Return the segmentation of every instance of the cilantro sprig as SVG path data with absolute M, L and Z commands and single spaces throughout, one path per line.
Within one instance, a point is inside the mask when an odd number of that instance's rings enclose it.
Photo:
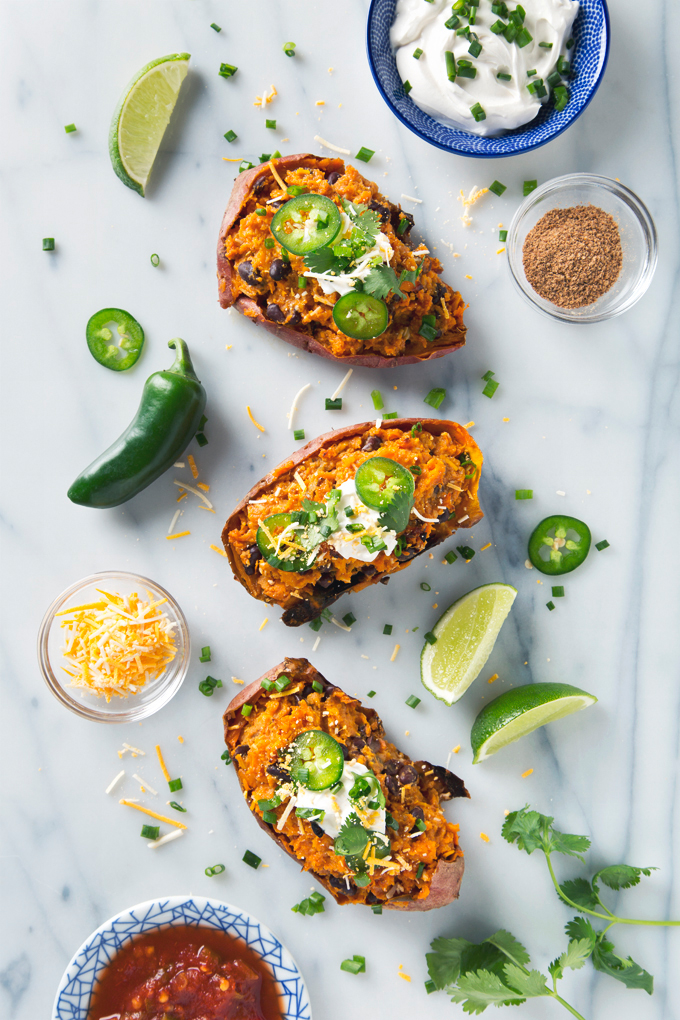
M 601 898 L 601 885 L 616 891 L 639 885 L 642 876 L 649 876 L 654 868 L 618 864 L 600 869 L 589 881 L 581 876 L 559 884 L 551 860 L 553 854 L 563 854 L 584 862 L 583 854 L 590 848 L 590 841 L 586 836 L 563 833 L 554 828 L 552 817 L 543 815 L 527 806 L 508 815 L 502 827 L 502 836 L 528 854 L 538 850 L 543 852 L 557 895 L 567 905 L 586 915 L 606 921 L 606 927 L 598 931 L 587 916 L 576 916 L 566 924 L 567 947 L 548 967 L 549 977 L 534 969 L 527 969 L 531 959 L 524 946 L 509 932 L 501 930 L 477 944 L 460 937 L 435 939 L 431 944 L 432 952 L 426 955 L 430 980 L 428 987 L 443 990 L 469 1014 L 480 1014 L 490 1005 L 519 1005 L 531 998 L 552 997 L 578 1020 L 584 1020 L 581 1014 L 557 993 L 557 983 L 568 969 L 581 969 L 590 958 L 595 969 L 621 982 L 627 988 L 653 993 L 653 977 L 631 958 L 618 955 L 607 933 L 616 923 L 678 927 L 680 921 L 630 919 L 615 915 Z

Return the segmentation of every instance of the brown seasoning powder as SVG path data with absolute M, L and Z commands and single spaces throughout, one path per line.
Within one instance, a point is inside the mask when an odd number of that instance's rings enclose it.
M 600 208 L 591 204 L 565 208 L 558 208 L 548 211 L 527 234 L 523 247 L 523 265 L 526 276 L 533 289 L 544 299 L 562 308 L 579 308 L 594 303 L 614 285 L 621 271 L 623 254 L 618 226 L 612 216 Z

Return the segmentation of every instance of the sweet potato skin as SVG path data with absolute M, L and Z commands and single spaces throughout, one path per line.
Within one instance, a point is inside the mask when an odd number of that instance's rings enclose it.
M 421 912 L 445 906 L 458 898 L 464 870 L 464 857 L 460 856 L 451 861 L 439 860 L 430 883 L 430 892 L 426 898 L 418 900 L 397 896 L 383 904 L 383 909 Z M 260 698 L 268 694 L 262 686 L 263 681 L 274 680 L 284 672 L 294 681 L 311 682 L 316 679 L 322 681 L 327 690 L 335 688 L 305 659 L 286 658 L 255 681 L 238 692 L 231 701 L 223 715 L 225 743 L 230 747 L 229 728 L 245 703 L 255 705 Z M 436 772 L 446 775 L 446 788 L 439 799 L 443 800 L 455 797 L 470 797 L 469 793 L 460 779 L 442 768 L 436 767 Z M 291 851 L 285 839 L 256 812 L 251 812 L 260 826 L 286 854 L 299 864 L 299 860 Z M 339 903 L 352 902 L 347 898 L 340 896 L 324 875 L 309 872 Z M 382 724 L 375 710 L 362 705 L 362 711 L 367 718 L 377 723 L 379 732 L 383 733 Z M 412 762 L 416 769 L 434 768 L 429 762 Z M 239 772 L 237 756 L 233 761 L 238 778 Z
M 324 447 L 372 428 L 373 422 L 364 422 L 323 434 L 301 448 L 253 486 L 231 513 L 222 532 L 222 541 L 234 575 L 252 597 L 258 598 L 257 589 L 245 571 L 245 566 L 234 550 L 229 540 L 229 533 L 236 525 L 239 515 L 251 500 L 258 499 L 261 493 L 271 486 L 285 473 L 292 472 L 306 459 L 313 456 Z M 477 445 L 463 427 L 454 422 L 441 419 L 420 419 L 411 418 L 391 420 L 384 425 L 407 432 L 419 422 L 426 431 L 436 436 L 447 431 L 456 442 L 465 442 L 471 446 L 472 458 L 477 468 L 476 476 L 459 507 L 462 516 L 467 514 L 469 518 L 458 527 L 469 528 L 481 521 L 483 515 L 478 499 L 478 488 L 483 456 Z M 353 585 L 336 595 L 328 598 L 317 612 L 306 612 L 310 604 L 305 600 L 300 600 L 298 613 L 286 611 L 283 618 L 287 626 L 297 626 L 306 623 L 348 591 L 359 591 L 396 573 L 408 566 L 414 560 L 410 560 L 388 574 L 377 573 L 361 583 Z M 421 552 L 429 551 L 439 542 L 435 541 Z
M 465 326 L 461 329 L 455 341 L 449 346 L 437 348 L 423 354 L 402 355 L 395 357 L 388 357 L 375 354 L 358 354 L 339 358 L 314 338 L 288 325 L 274 322 L 267 319 L 259 305 L 253 298 L 240 294 L 234 299 L 232 292 L 233 265 L 225 253 L 225 239 L 248 201 L 258 181 L 271 175 L 270 164 L 266 163 L 237 175 L 223 218 L 219 234 L 217 249 L 217 268 L 219 301 L 222 308 L 234 307 L 241 313 L 277 337 L 298 348 L 344 365 L 377 368 L 390 368 L 430 361 L 443 357 L 465 344 Z M 319 157 L 307 152 L 278 158 L 273 162 L 280 174 L 303 166 L 320 167 L 327 172 L 344 171 L 344 164 L 342 159 Z

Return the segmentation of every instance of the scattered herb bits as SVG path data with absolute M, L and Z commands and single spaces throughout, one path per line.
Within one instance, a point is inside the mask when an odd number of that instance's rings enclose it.
M 179 812 L 186 813 L 187 809 L 185 808 L 176 801 L 173 800 L 169 802 L 169 806 L 175 810 Z
M 197 442 L 200 447 L 205 447 L 209 442 L 207 438 L 204 433 L 198 432 L 195 437 Z
M 419 47 L 414 50 L 413 54 L 413 58 L 417 60 L 419 60 L 423 53 L 423 49 Z
M 198 660 L 202 663 L 211 662 L 211 651 L 210 646 L 204 646 L 201 651 L 201 655 Z
M 507 189 L 507 187 L 497 180 L 494 180 L 492 184 L 490 185 L 488 190 L 500 197 Z
M 325 398 L 325 410 L 341 410 L 343 401 L 341 397 L 335 399 L 329 398 Z
M 296 429 L 293 434 L 295 440 L 300 441 L 305 439 L 305 429 Z
M 157 253 L 153 253 L 150 257 L 150 261 L 151 263 L 154 267 L 158 267 L 160 263 L 160 258 L 158 254 Z
M 457 550 L 466 561 L 470 560 L 475 556 L 475 551 L 471 548 L 467 546 L 457 546 Z
M 551 611 L 552 611 L 556 608 L 554 602 L 550 601 L 546 603 L 547 608 Z
M 169 779 L 168 784 L 170 792 L 177 792 L 183 788 L 181 777 L 176 779 L 170 780 Z
M 507 230 L 499 230 L 499 241 L 502 242 L 506 242 L 507 238 L 508 232 Z
M 376 691 L 374 690 L 372 690 L 367 693 L 367 697 L 372 698 L 376 695 Z
M 356 617 L 350 612 L 343 616 L 343 621 L 347 627 L 351 627 L 356 621 Z
M 373 913 L 376 914 L 382 914 L 383 909 L 381 904 L 372 904 L 371 908 Z
M 486 119 L 486 114 L 483 108 L 479 102 L 477 102 L 469 109 L 475 121 L 479 123 Z
M 214 23 L 211 23 L 210 27 L 216 32 L 218 33 L 222 31 L 221 27 Z
M 224 134 L 224 138 L 230 143 L 236 140 L 238 136 L 237 136 L 236 132 L 230 129 Z
M 385 412 L 382 417 L 383 417 L 383 420 L 387 420 L 396 419 L 398 416 L 397 412 Z
M 599 551 L 602 551 L 610 546 L 610 544 L 607 540 L 603 540 L 595 544 L 595 548 Z
M 296 43 L 292 42 L 285 42 L 282 47 L 282 48 L 287 57 L 294 57 L 296 49 Z
M 421 582 L 420 585 L 421 590 L 428 592 L 431 591 L 431 586 L 426 582 Z
M 426 981 L 425 980 L 424 985 L 425 989 L 428 995 L 437 990 L 437 986 L 433 980 L 430 979 Z
M 275 130 L 277 125 L 277 121 L 274 119 L 266 119 L 265 122 L 265 128 Z
M 315 890 L 309 897 L 296 904 L 291 908 L 293 912 L 297 912 L 306 916 L 311 916 L 315 914 L 324 912 L 324 908 L 325 896 Z
M 427 632 L 424 634 L 424 638 L 429 644 L 434 645 L 437 641 L 436 636 L 431 632 Z
M 247 718 L 252 712 L 253 706 L 250 704 L 244 704 L 241 709 L 241 715 Z
M 160 828 L 159 826 L 143 825 L 140 834 L 142 838 L 150 839 L 155 841 L 159 838 Z
M 340 969 L 346 972 L 353 974 L 365 973 L 366 969 L 365 957 L 357 955 L 354 955 L 352 959 L 343 960 L 340 966 Z
M 450 565 L 456 561 L 458 557 L 454 551 L 451 550 L 446 553 L 444 558 L 446 562 Z
M 220 757 L 222 761 L 224 761 L 225 765 L 229 765 L 233 762 L 230 754 L 228 750 L 225 750 Z
M 454 54 L 450 51 L 445 51 L 445 61 L 447 77 L 449 81 L 454 82 L 457 74 L 457 69 Z
M 205 680 L 200 682 L 198 686 L 199 691 L 205 696 L 208 697 L 212 696 L 216 688 L 220 688 L 224 685 L 221 680 L 208 676 L 207 676 Z
M 316 680 L 312 682 L 312 689 L 318 693 L 322 693 L 324 689 L 323 684 Z
M 383 630 L 383 634 L 388 636 L 392 634 L 393 629 L 393 625 L 389 624 L 385 624 Z
M 537 180 L 536 179 L 532 180 L 525 180 L 523 183 L 523 196 L 526 197 L 537 188 L 538 184 Z
M 381 392 L 376 389 L 371 392 L 371 397 L 373 404 L 375 410 L 381 410 L 384 408 L 384 404 Z
M 552 586 L 551 593 L 553 598 L 556 597 L 564 597 L 565 592 L 564 591 L 564 586 Z
M 310 622 L 309 626 L 313 631 L 318 632 L 323 624 L 321 617 L 317 617 L 316 619 Z
M 438 410 L 446 397 L 447 393 L 446 389 L 442 388 L 432 388 L 424 399 L 424 403 Z
M 512 75 L 502 72 L 498 72 L 497 77 L 497 79 L 504 81 L 511 81 L 512 79 Z
M 72 124 L 66 125 L 64 129 L 66 133 L 72 133 L 76 131 L 77 130 L 76 126 L 73 122 Z
M 362 162 L 369 163 L 371 159 L 374 155 L 375 151 L 362 146 L 357 154 L 355 158 L 361 160 Z
M 403 81 L 403 86 L 405 94 L 408 95 L 412 89 L 412 87 L 411 83 L 407 80 Z
M 221 63 L 219 71 L 219 75 L 226 79 L 231 77 L 235 75 L 238 70 L 237 66 L 226 63 Z
M 492 398 L 499 386 L 499 382 L 493 379 L 489 379 L 486 384 L 482 391 L 483 395 L 489 398 Z
M 419 881 L 423 874 L 425 867 L 424 861 L 418 865 L 416 872 L 416 880 Z
M 205 868 L 205 875 L 209 877 L 213 877 L 222 873 L 226 870 L 225 865 L 223 864 L 217 864 L 210 867 Z
M 413 695 L 411 695 L 406 699 L 405 704 L 413 709 L 417 708 L 417 706 L 421 703 L 421 699 Z
M 533 499 L 533 489 L 515 489 L 515 500 L 529 500 Z
M 257 869 L 261 863 L 261 858 L 247 849 L 242 858 L 243 862 L 252 868 Z
M 54 238 L 42 238 L 42 251 L 53 251 L 55 248 L 55 242 Z

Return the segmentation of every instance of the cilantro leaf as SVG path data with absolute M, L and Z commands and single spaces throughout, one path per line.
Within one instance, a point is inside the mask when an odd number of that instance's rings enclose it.
M 488 1005 L 518 1005 L 526 1000 L 507 986 L 498 976 L 487 970 L 479 970 L 475 972 L 470 972 L 460 977 L 457 988 L 448 989 L 453 1002 L 462 1004 L 464 1012 L 471 1014 L 482 1014 Z
M 580 918 L 575 918 L 573 923 L 584 922 L 591 930 L 583 938 L 571 938 L 568 944 L 567 950 L 549 965 L 549 973 L 557 980 L 562 979 L 565 968 L 580 969 L 592 953 L 596 940 L 595 932 L 589 922 Z
M 373 267 L 364 281 L 364 292 L 372 295 L 380 299 L 386 298 L 389 293 L 393 291 L 401 297 L 405 297 L 399 288 L 399 281 L 394 270 L 389 266 L 382 265 Z
M 545 975 L 536 970 L 532 970 L 527 973 L 522 969 L 514 964 L 508 963 L 504 968 L 507 983 L 516 991 L 526 998 L 542 996 L 550 994 L 549 989 L 547 988 Z
M 323 247 L 306 255 L 304 260 L 307 267 L 312 273 L 323 274 L 332 273 L 337 275 L 344 272 L 348 266 L 348 259 L 335 254 L 332 248 L 328 247 Z
M 633 961 L 631 957 L 625 959 L 615 954 L 613 944 L 604 937 L 600 936 L 593 950 L 592 961 L 595 969 L 608 975 L 621 982 L 629 989 L 644 989 L 649 995 L 653 994 L 653 976 Z
M 594 943 L 596 938 L 596 933 L 589 919 L 577 916 L 565 925 L 565 931 L 571 940 L 575 940 L 588 939 Z
M 566 881 L 560 885 L 560 889 L 565 896 L 580 908 L 594 910 L 596 910 L 601 906 L 590 883 L 586 879 L 580 878 L 576 879 Z
M 379 521 L 381 526 L 398 534 L 404 531 L 408 525 L 411 511 L 413 504 L 413 497 L 403 490 L 397 490 L 394 494 L 391 504 L 380 515 Z
M 530 854 L 537 849 L 545 849 L 547 842 L 547 833 L 553 821 L 552 817 L 542 815 L 529 809 L 529 805 L 525 805 L 525 807 L 508 815 L 502 827 L 502 836 L 510 843 L 517 843 L 518 849 L 523 850 Z
M 372 210 L 368 209 L 360 213 L 360 214 L 354 221 L 360 229 L 372 237 L 374 237 L 381 232 L 381 222 L 377 213 Z
M 496 947 L 515 964 L 522 965 L 526 964 L 530 962 L 530 957 L 524 946 L 508 931 L 502 929 L 497 932 L 484 941 Z
M 596 889 L 598 879 L 602 881 L 608 887 L 615 890 L 626 889 L 639 884 L 641 874 L 650 877 L 652 870 L 658 870 L 652 867 L 642 868 L 621 864 L 608 867 L 597 872 L 592 881 Z
M 474 944 L 463 938 L 445 938 L 441 937 L 433 940 L 431 946 L 433 952 L 426 954 L 428 973 L 431 978 L 439 989 L 456 982 L 461 974 L 461 963 L 464 953 Z
M 552 828 L 549 851 L 559 853 L 576 857 L 582 860 L 581 855 L 590 848 L 591 842 L 586 836 L 562 833 Z

